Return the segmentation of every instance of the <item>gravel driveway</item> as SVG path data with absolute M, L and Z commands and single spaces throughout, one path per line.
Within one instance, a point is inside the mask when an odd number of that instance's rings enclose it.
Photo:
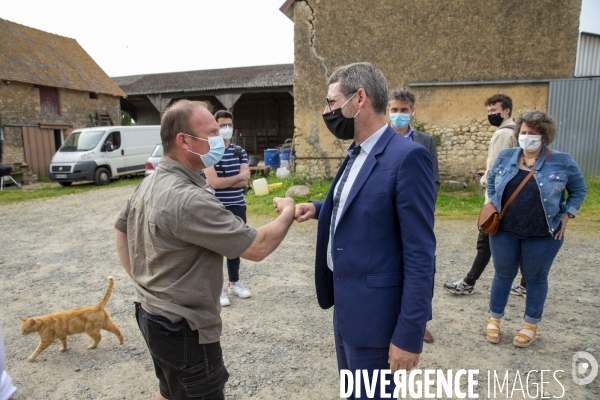
M 112 224 L 133 187 L 109 187 L 96 191 L 0 207 L 0 271 L 0 311 L 4 334 L 7 369 L 18 389 L 14 399 L 153 399 L 157 386 L 151 361 L 133 315 L 134 291 L 114 252 Z M 484 331 L 493 268 L 486 270 L 472 296 L 454 296 L 443 291 L 442 282 L 463 277 L 473 259 L 476 236 L 474 221 L 439 220 L 436 224 L 438 243 L 434 319 L 428 324 L 436 342 L 425 346 L 419 367 L 423 369 L 478 369 L 478 391 L 483 399 L 487 397 L 488 371 L 496 370 L 503 378 L 507 370 L 511 387 L 518 371 L 525 387 L 525 377 L 530 370 L 564 370 L 556 375 L 566 392 L 562 399 L 600 399 L 600 377 L 587 386 L 576 386 L 571 379 L 571 361 L 575 351 L 586 350 L 596 356 L 600 356 L 599 245 L 600 234 L 596 225 L 579 218 L 569 224 L 566 241 L 551 271 L 549 294 L 538 340 L 528 349 L 517 349 L 510 342 L 520 326 L 524 305 L 524 298 L 511 296 L 500 345 L 486 343 Z M 301 225 L 295 224 L 279 249 L 260 264 L 242 260 L 241 280 L 253 294 L 249 299 L 230 298 L 232 305 L 222 310 L 224 325 L 222 340 L 226 365 L 231 375 L 227 389 L 227 399 L 339 399 L 339 385 L 332 333 L 332 310 L 322 310 L 317 306 L 313 282 L 313 266 L 316 223 L 311 221 Z M 40 315 L 97 303 L 106 291 L 106 277 L 115 276 L 115 288 L 107 308 L 126 339 L 121 347 L 113 334 L 103 331 L 103 340 L 95 351 L 86 349 L 91 339 L 85 335 L 70 336 L 68 352 L 60 353 L 58 340 L 33 362 L 26 361 L 38 343 L 37 335 L 21 336 L 19 317 Z M 546 374 L 543 394 L 558 397 L 563 393 L 556 380 Z M 542 380 L 540 372 L 529 375 L 530 395 L 534 395 L 534 385 Z M 250 216 L 249 225 L 260 226 L 271 218 Z M 518 389 L 512 398 L 525 398 Z

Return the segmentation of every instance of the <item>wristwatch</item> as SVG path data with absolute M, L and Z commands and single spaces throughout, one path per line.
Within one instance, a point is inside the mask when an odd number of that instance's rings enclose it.
M 575 215 L 571 213 L 567 212 L 567 216 L 571 219 L 575 218 Z

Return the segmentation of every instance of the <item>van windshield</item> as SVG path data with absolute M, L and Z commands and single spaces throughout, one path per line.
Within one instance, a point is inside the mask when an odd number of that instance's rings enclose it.
M 64 152 L 73 152 L 88 151 L 94 149 L 105 134 L 106 130 L 95 130 L 93 131 L 83 131 L 85 132 L 77 131 L 73 132 L 62 145 L 59 151 Z

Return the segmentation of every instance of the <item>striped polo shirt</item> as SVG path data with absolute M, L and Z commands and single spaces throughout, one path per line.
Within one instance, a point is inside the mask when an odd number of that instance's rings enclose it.
M 242 158 L 241 162 L 238 154 L 236 156 L 234 147 L 231 142 L 229 146 L 226 150 L 220 162 L 215 165 L 214 167 L 218 177 L 227 177 L 239 174 L 240 170 L 240 164 L 249 164 L 246 151 L 240 147 Z M 245 205 L 243 194 L 243 188 L 226 188 L 224 189 L 215 189 L 215 194 L 224 206 L 237 205 Z

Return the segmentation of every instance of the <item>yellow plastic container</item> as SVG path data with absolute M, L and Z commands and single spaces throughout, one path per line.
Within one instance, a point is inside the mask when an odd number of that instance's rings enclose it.
M 280 182 L 277 183 L 269 184 L 268 185 L 269 192 L 273 192 L 275 189 L 282 188 L 282 185 L 284 185 Z

